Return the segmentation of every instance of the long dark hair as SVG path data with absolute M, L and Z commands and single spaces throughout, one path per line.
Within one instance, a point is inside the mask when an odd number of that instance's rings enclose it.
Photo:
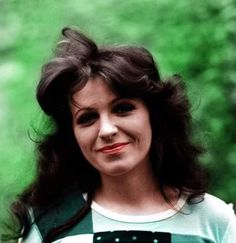
M 26 189 L 12 206 L 13 213 L 17 216 L 20 221 L 22 233 L 25 237 L 29 231 L 31 226 L 27 208 L 41 208 L 48 209 L 68 191 L 75 190 L 88 193 L 88 200 L 84 207 L 68 221 L 59 227 L 50 231 L 44 242 L 50 242 L 56 235 L 73 226 L 89 211 L 94 192 L 101 181 L 99 174 L 85 159 L 74 137 L 72 129 L 71 113 L 69 107 L 74 92 L 82 88 L 91 77 L 101 77 L 114 92 L 122 96 L 141 98 L 149 110 L 153 136 L 151 148 L 151 161 L 154 174 L 164 197 L 168 202 L 168 198 L 165 194 L 164 187 L 169 186 L 178 189 L 181 194 L 189 193 L 189 202 L 206 191 L 206 177 L 199 163 L 198 158 L 202 151 L 201 147 L 192 142 L 190 104 L 186 95 L 185 86 L 179 75 L 175 75 L 164 82 L 160 77 L 157 66 L 148 50 L 142 47 L 126 46 L 99 47 L 90 39 L 76 29 L 64 28 L 62 32 L 64 38 L 57 45 L 55 57 L 43 66 L 41 78 L 37 88 L 37 100 L 42 109 L 54 125 L 54 129 L 49 133 L 37 144 L 38 164 L 37 176 L 34 182 Z

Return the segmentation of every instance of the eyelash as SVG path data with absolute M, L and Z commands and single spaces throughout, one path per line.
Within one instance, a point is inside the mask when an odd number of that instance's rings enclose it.
M 112 109 L 112 112 L 119 115 L 119 116 L 123 116 L 127 115 L 127 114 L 135 109 L 135 106 L 133 104 L 127 103 L 121 103 L 121 104 L 114 105 L 116 106 Z M 84 126 L 88 125 L 88 126 L 92 124 L 99 116 L 96 112 L 89 112 L 82 114 L 77 120 L 77 124 L 86 125 Z
M 92 123 L 93 121 L 97 119 L 98 115 L 94 112 L 90 112 L 86 113 L 82 115 L 77 119 L 77 123 L 80 124 L 84 125 L 88 124 L 88 125 Z
M 116 105 L 113 109 L 113 111 L 114 113 L 122 115 L 122 114 L 126 115 L 125 114 L 130 112 L 135 109 L 135 106 L 133 104 L 127 103 L 123 103 Z

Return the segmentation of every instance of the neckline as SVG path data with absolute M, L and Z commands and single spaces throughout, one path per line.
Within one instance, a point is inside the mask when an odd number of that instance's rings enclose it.
M 182 209 L 186 202 L 187 197 L 185 196 L 181 196 L 178 200 L 173 209 L 171 208 L 164 211 L 152 214 L 144 215 L 129 215 L 117 213 L 103 207 L 96 202 L 92 201 L 91 207 L 94 211 L 103 216 L 110 219 L 117 221 L 133 223 L 145 223 L 157 221 L 160 221 L 168 218 L 171 217 L 177 213 Z

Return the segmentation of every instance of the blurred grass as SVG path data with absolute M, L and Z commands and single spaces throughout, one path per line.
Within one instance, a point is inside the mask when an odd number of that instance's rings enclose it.
M 231 0 L 182 1 L 166 0 L 131 0 L 127 1 L 115 0 L 95 0 L 91 2 L 84 0 L 50 1 L 0 0 L 0 97 L 1 106 L 0 113 L 0 213 L 0 220 L 6 215 L 8 204 L 33 178 L 35 170 L 34 145 L 27 135 L 30 128 L 37 121 L 39 114 L 35 98 L 35 89 L 40 73 L 40 67 L 51 55 L 62 27 L 74 25 L 78 27 L 101 44 L 118 43 L 144 45 L 153 53 L 164 77 L 176 72 L 182 74 L 187 83 L 194 110 L 193 114 L 198 136 L 202 138 L 209 151 L 201 159 L 211 175 L 211 192 L 230 202 L 236 202 L 236 178 L 235 127 L 236 95 L 235 47 L 234 43 L 236 34 L 234 29 L 236 8 Z

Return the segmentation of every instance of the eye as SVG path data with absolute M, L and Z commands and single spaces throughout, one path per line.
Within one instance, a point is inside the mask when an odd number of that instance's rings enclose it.
M 135 108 L 135 106 L 133 104 L 129 103 L 119 103 L 121 104 L 117 104 L 113 109 L 113 112 L 119 114 L 123 115 L 123 114 L 125 115 L 126 113 L 130 113 L 129 112 L 134 110 Z
M 78 117 L 77 122 L 77 124 L 85 125 L 89 125 L 93 123 L 98 117 L 98 114 L 94 112 L 87 112 L 89 113 L 85 113 Z

